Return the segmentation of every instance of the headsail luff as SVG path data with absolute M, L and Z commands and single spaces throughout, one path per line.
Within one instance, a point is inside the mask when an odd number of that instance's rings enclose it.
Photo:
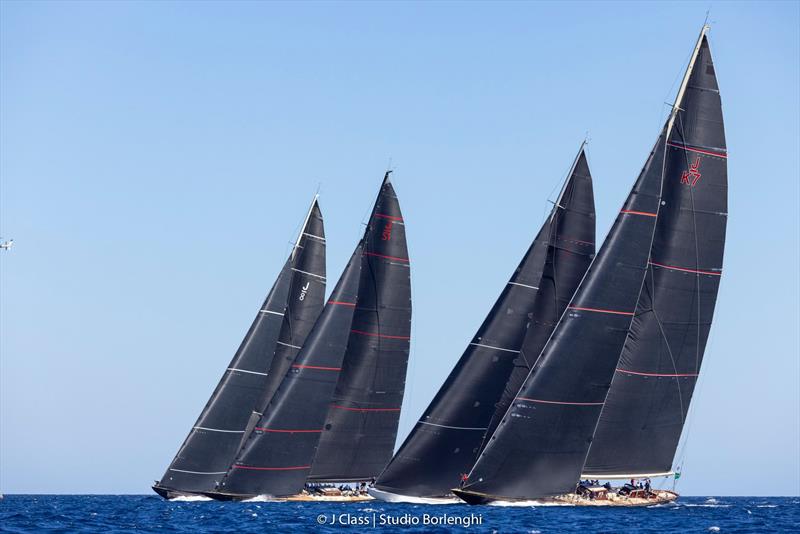
M 308 276 L 303 273 L 307 260 L 316 265 L 321 260 L 324 266 L 324 240 L 310 240 L 306 234 L 311 233 L 324 237 L 322 219 L 316 197 L 309 210 L 298 241 L 238 349 L 193 427 L 161 479 L 153 488 L 160 494 L 165 495 L 169 492 L 188 493 L 200 493 L 213 490 L 232 462 L 245 436 L 252 411 L 262 398 L 267 376 L 287 320 L 286 316 L 288 301 L 298 286 L 303 287 Z M 307 317 L 316 317 L 320 312 L 324 295 L 324 278 L 300 307 L 293 307 L 290 314 L 291 324 L 305 323 Z M 294 335 L 297 345 L 305 340 Z
M 469 471 L 478 455 L 481 444 L 509 380 L 517 366 L 525 365 L 520 350 L 528 328 L 541 332 L 546 340 L 560 315 L 555 309 L 563 309 L 583 276 L 594 253 L 594 206 L 591 179 L 582 146 L 564 183 L 558 201 L 469 345 L 429 406 L 375 485 L 380 490 L 400 495 L 431 497 L 446 496 L 458 482 L 460 475 Z M 528 372 L 524 373 L 513 388 L 515 394 Z M 554 294 L 554 279 L 558 279 L 558 289 L 566 294 Z M 543 291 L 547 301 L 538 306 Z
M 684 83 L 685 93 L 667 144 L 665 179 L 679 183 L 681 187 L 665 189 L 644 286 L 632 325 L 598 424 L 583 472 L 592 477 L 662 473 L 670 471 L 699 372 L 712 321 L 721 276 L 727 217 L 727 155 L 719 91 L 707 38 L 701 35 L 694 65 Z
M 404 393 L 410 342 L 411 316 L 410 262 L 407 248 L 405 227 L 399 203 L 387 171 L 365 232 L 363 260 L 357 305 L 342 368 L 309 478 L 313 480 L 368 480 L 377 476 L 390 460 L 393 451 Z
M 595 426 L 630 324 L 644 276 L 659 203 L 665 143 L 665 127 L 606 239 L 511 406 L 470 473 L 468 483 L 455 493 L 467 501 L 541 498 L 574 491 Z
M 342 363 L 348 340 L 356 303 L 362 260 L 362 243 L 358 244 L 341 277 L 296 359 L 292 364 L 236 459 L 215 492 L 208 494 L 215 497 L 224 496 L 241 498 L 258 495 L 283 496 L 293 495 L 301 491 L 308 475 Z

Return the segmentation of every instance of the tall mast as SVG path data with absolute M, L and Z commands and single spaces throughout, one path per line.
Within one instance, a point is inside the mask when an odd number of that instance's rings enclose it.
M 689 79 L 695 64 L 703 40 L 711 26 L 705 23 L 702 28 L 691 57 L 678 91 L 676 97 L 668 123 L 666 131 L 665 139 L 669 139 L 670 134 L 677 114 L 680 109 L 680 105 L 687 87 Z

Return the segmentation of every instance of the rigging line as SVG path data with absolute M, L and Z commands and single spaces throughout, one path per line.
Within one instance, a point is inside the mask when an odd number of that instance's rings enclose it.
M 651 312 L 659 328 L 659 331 L 665 343 L 675 374 L 678 375 L 677 365 L 671 349 L 669 341 L 664 330 L 663 325 L 656 311 L 656 301 L 655 280 L 653 270 L 651 265 L 648 265 L 648 271 L 653 281 L 652 301 Z M 681 411 L 681 423 L 685 423 L 683 397 L 679 377 L 675 376 L 675 381 L 678 391 L 678 395 Z

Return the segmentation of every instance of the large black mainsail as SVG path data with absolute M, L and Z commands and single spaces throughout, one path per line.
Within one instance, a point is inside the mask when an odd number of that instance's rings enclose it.
M 297 357 L 293 362 L 233 464 L 221 481 L 216 491 L 207 495 L 220 499 L 240 499 L 258 495 L 285 496 L 296 494 L 302 490 L 312 462 L 332 395 L 337 382 L 348 340 L 356 303 L 361 268 L 363 260 L 361 243 L 359 243 L 322 312 Z
M 455 493 L 467 502 L 478 503 L 492 500 L 527 499 L 560 494 L 574 490 L 617 361 L 628 331 L 644 276 L 659 202 L 666 135 L 662 132 L 640 175 L 606 239 L 559 322 L 505 416 L 484 449 L 469 475 L 468 483 Z
M 724 145 L 718 94 L 708 54 L 704 26 L 677 95 L 672 112 L 639 179 L 592 266 L 514 402 L 470 474 L 468 485 L 455 492 L 467 502 L 478 503 L 494 500 L 532 499 L 573 493 L 584 466 L 613 378 L 640 372 L 620 359 L 625 346 L 635 350 L 659 350 L 652 340 L 660 338 L 643 329 L 645 324 L 664 332 L 673 325 L 662 320 L 681 323 L 691 322 L 697 329 L 704 318 L 710 322 L 710 313 L 680 318 L 668 305 L 663 316 L 653 312 L 653 296 L 679 300 L 681 311 L 700 304 L 700 274 L 716 277 L 720 272 L 722 249 L 700 252 L 699 242 L 724 240 L 725 186 L 724 172 L 720 172 Z M 717 199 L 696 204 L 693 191 L 701 177 L 700 161 L 688 157 L 706 151 L 715 159 L 711 166 L 711 195 Z M 708 230 L 696 230 L 694 213 L 697 208 L 711 211 L 702 216 L 717 222 Z M 687 285 L 672 285 L 668 271 L 692 276 L 695 290 L 686 291 Z M 693 334 L 698 341 L 700 334 L 676 325 L 676 334 Z M 627 437 L 617 429 L 616 439 L 622 443 Z M 704 287 L 705 292 L 716 288 L 716 281 Z M 694 269 L 675 262 L 693 262 Z M 686 358 L 700 358 L 696 350 Z M 666 342 L 677 342 L 680 337 L 671 337 Z M 656 294 L 655 280 L 661 282 Z M 692 77 L 696 69 L 704 71 Z M 634 332 L 634 321 L 640 324 Z
M 477 458 L 481 444 L 496 412 L 513 397 L 527 374 L 527 370 L 519 376 L 519 368 L 528 369 L 530 354 L 537 357 L 542 346 L 521 351 L 526 334 L 536 344 L 541 337 L 546 341 L 594 255 L 595 216 L 591 177 L 582 144 L 557 201 L 536 237 L 467 348 L 433 400 L 386 469 L 376 481 L 374 495 L 386 500 L 402 500 L 402 496 L 423 497 L 439 497 L 447 495 L 458 482 L 460 474 L 468 472 Z M 514 391 L 507 401 L 506 392 L 510 390 Z
M 302 345 L 308 331 L 304 325 L 319 315 L 324 300 L 325 282 L 324 273 L 325 251 L 323 222 L 316 197 L 310 208 L 295 246 L 242 342 L 192 429 L 165 473 L 152 489 L 164 497 L 211 491 L 227 471 L 248 431 L 248 423 L 254 410 L 264 402 L 264 388 L 280 339 L 291 345 Z
M 369 220 L 363 242 L 364 264 L 361 271 L 358 298 L 347 348 L 338 382 L 333 396 L 309 479 L 335 481 L 363 481 L 376 477 L 390 460 L 394 446 L 405 387 L 411 329 L 410 261 L 407 248 L 405 227 L 398 199 L 387 172 Z
M 699 372 L 713 316 L 721 276 L 727 217 L 727 155 L 720 96 L 707 38 L 702 34 L 680 108 L 667 143 L 665 178 L 679 183 L 679 187 L 665 187 L 643 291 L 597 427 L 583 472 L 594 478 L 612 477 L 637 478 L 670 472 Z

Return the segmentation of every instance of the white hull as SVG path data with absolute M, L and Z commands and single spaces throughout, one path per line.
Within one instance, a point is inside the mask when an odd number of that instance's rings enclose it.
M 436 505 L 455 504 L 463 502 L 456 497 L 449 498 L 441 497 L 443 498 L 421 497 L 397 494 L 380 490 L 376 488 L 372 487 L 368 489 L 369 494 L 376 499 L 386 502 L 393 503 L 428 504 Z

